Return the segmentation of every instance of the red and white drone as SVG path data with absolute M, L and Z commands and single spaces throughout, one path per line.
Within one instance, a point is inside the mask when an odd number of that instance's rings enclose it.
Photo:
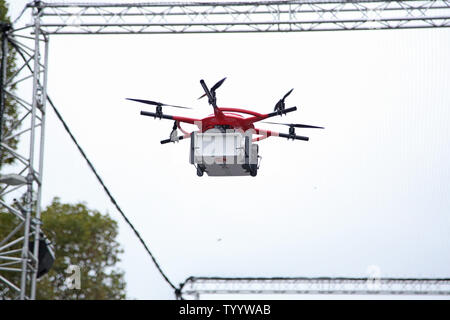
M 214 114 L 199 119 L 163 114 L 162 106 L 191 109 L 187 107 L 173 105 L 147 100 L 126 98 L 130 100 L 156 106 L 156 112 L 140 111 L 141 115 L 162 119 L 174 120 L 173 128 L 169 139 L 162 140 L 161 144 L 178 141 L 184 139 L 191 138 L 190 162 L 196 167 L 198 176 L 202 176 L 205 171 L 210 176 L 243 176 L 247 175 L 256 176 L 259 165 L 258 145 L 255 143 L 268 137 L 273 136 L 295 140 L 309 141 L 308 137 L 300 136 L 295 133 L 295 128 L 315 128 L 324 129 L 322 127 L 300 124 L 294 124 L 266 122 L 272 124 L 284 125 L 289 127 L 289 134 L 255 128 L 254 123 L 271 117 L 280 116 L 297 110 L 296 106 L 289 108 L 285 108 L 285 100 L 291 93 L 293 89 L 286 93 L 276 104 L 273 113 L 262 114 L 249 110 L 234 108 L 221 108 L 217 107 L 216 90 L 224 83 L 225 77 L 209 89 L 204 80 L 199 80 L 205 92 L 199 99 L 207 96 L 209 104 L 213 107 Z M 198 131 L 188 132 L 181 127 L 179 123 L 186 123 L 198 126 Z M 184 134 L 178 135 L 177 128 Z

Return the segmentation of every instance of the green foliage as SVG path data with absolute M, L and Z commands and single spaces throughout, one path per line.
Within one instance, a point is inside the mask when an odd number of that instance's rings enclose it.
M 0 215 L 0 242 L 2 241 L 19 225 L 20 221 L 16 216 L 8 212 L 5 208 L 1 208 Z M 0 300 L 5 299 L 14 299 L 17 295 L 16 291 L 11 290 L 7 285 L 0 281 Z M 0 275 L 13 282 L 16 286 L 20 286 L 20 277 L 17 272 L 7 271 L 0 271 Z M 18 232 L 21 234 L 17 234 L 8 240 L 10 241 L 15 240 L 21 235 L 23 235 L 23 232 Z M 17 249 L 20 247 L 16 246 L 8 248 L 7 250 Z M 5 260 L 0 260 L 0 263 L 5 263 Z M 15 265 L 9 267 L 16 267 L 19 265 Z M 14 256 L 19 256 L 18 254 Z M 7 243 L 1 244 L 3 245 Z
M 108 216 L 86 207 L 84 203 L 70 204 L 64 204 L 57 197 L 42 213 L 44 232 L 54 246 L 56 259 L 50 272 L 37 281 L 36 299 L 63 299 L 67 300 L 78 299 L 126 299 L 124 273 L 117 268 L 116 264 L 120 261 L 119 256 L 123 251 L 116 239 L 118 233 L 117 223 Z M 0 239 L 4 238 L 18 223 L 12 214 L 0 213 Z M 73 273 L 66 273 L 70 265 L 80 266 L 81 289 L 70 289 L 67 285 L 66 279 Z M 3 283 L 0 283 L 0 300 L 15 298 L 13 290 L 7 290 L 2 293 Z M 0 273 L 8 279 L 12 279 L 17 286 L 20 282 L 18 273 L 0 271 Z
M 8 95 L 6 95 L 5 109 L 3 115 L 2 136 L 2 140 L 13 132 L 18 129 L 12 126 L 17 123 L 18 117 L 17 103 Z M 8 44 L 7 69 L 7 74 L 6 79 L 9 80 L 13 77 L 16 70 L 15 58 L 15 51 L 11 44 Z M 5 0 L 0 0 L 0 24 L 10 23 L 10 19 L 8 15 L 8 8 Z M 4 164 L 11 164 L 14 162 L 14 158 L 8 153 L 2 151 L 0 158 L 0 170 Z M 17 137 L 5 141 L 10 148 L 16 150 L 19 141 Z M 8 92 L 14 92 L 17 86 L 9 84 L 5 87 Z M 1 51 L 2 46 L 0 45 L 0 60 L 3 54 Z M 4 40 L 0 35 L 0 43 Z
M 49 237 L 55 245 L 56 262 L 49 273 L 38 281 L 37 292 L 37 299 L 125 299 L 125 292 L 124 273 L 113 267 L 120 261 L 119 256 L 122 250 L 116 240 L 117 234 L 117 223 L 108 216 L 94 210 L 89 210 L 83 203 L 73 204 L 62 204 L 56 197 L 42 214 L 42 220 Z M 68 275 L 66 271 L 69 265 L 76 265 L 80 267 L 81 275 L 81 289 L 68 289 L 65 281 Z

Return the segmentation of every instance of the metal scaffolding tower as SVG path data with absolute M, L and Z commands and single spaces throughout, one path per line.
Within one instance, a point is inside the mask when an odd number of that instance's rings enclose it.
M 44 140 L 45 130 L 45 114 L 48 54 L 48 37 L 40 31 L 40 12 L 39 8 L 33 8 L 33 25 L 27 28 L 35 31 L 33 36 L 24 35 L 18 30 L 7 28 L 3 29 L 2 44 L 2 70 L 6 69 L 6 57 L 10 54 L 15 54 L 18 64 L 15 73 L 8 78 L 4 70 L 2 80 L 2 113 L 4 109 L 6 97 L 10 98 L 21 109 L 18 121 L 12 125 L 11 132 L 1 132 L 1 153 L 8 153 L 16 160 L 15 165 L 1 168 L 9 174 L 0 176 L 1 187 L 0 192 L 0 204 L 3 210 L 0 214 L 10 213 L 15 216 L 16 227 L 8 235 L 5 239 L 0 239 L 0 282 L 6 283 L 8 287 L 0 289 L 17 291 L 17 297 L 21 299 L 35 299 L 36 281 L 39 263 L 38 252 L 41 232 L 40 228 L 41 224 L 40 220 Z M 31 90 L 29 96 L 18 96 L 11 88 L 18 85 L 28 86 Z M 16 151 L 8 146 L 8 140 L 18 137 L 28 146 L 22 146 Z M 8 43 L 14 52 L 8 52 Z
M 18 132 L 0 132 L 0 150 L 9 154 L 16 159 L 16 165 L 2 167 L 3 174 L 0 178 L 0 214 L 10 213 L 15 217 L 17 225 L 5 239 L 0 239 L 0 295 L 3 290 L 14 290 L 20 299 L 35 299 L 41 226 L 40 217 L 45 128 L 45 110 L 47 97 L 47 72 L 49 35 L 78 34 L 148 34 L 270 32 L 292 32 L 350 30 L 432 28 L 450 26 L 450 0 L 416 0 L 394 1 L 365 0 L 353 1 L 331 0 L 295 0 L 293 1 L 191 2 L 177 3 L 173 2 L 123 3 L 63 3 L 36 1 L 29 2 L 25 11 L 31 11 L 32 23 L 24 23 L 23 18 L 9 28 L 2 28 L 2 62 L 0 103 L 3 111 L 6 97 L 13 100 L 22 110 L 18 121 L 13 126 L 14 130 L 22 126 Z M 195 289 L 200 284 L 205 285 L 214 279 L 189 278 L 183 287 L 187 295 L 194 292 L 207 293 L 209 289 Z M 15 73 L 7 79 L 5 68 L 5 57 L 14 53 L 19 62 Z M 8 146 L 8 140 L 21 136 L 21 146 L 17 152 Z M 423 280 L 426 285 L 422 293 L 430 292 L 443 283 Z M 30 92 L 30 96 L 18 96 L 11 88 L 15 85 L 20 86 L 21 92 Z M 295 285 L 320 283 L 315 280 L 298 280 Z M 333 284 L 346 286 L 347 281 L 332 280 Z M 280 284 L 260 279 L 259 284 Z M 413 282 L 404 280 L 398 284 L 408 286 Z M 219 284 L 231 283 L 221 277 Z M 447 280 L 443 292 L 449 293 Z M 14 49 L 8 53 L 8 44 Z M 248 289 L 252 292 L 263 292 L 259 290 Z M 386 286 L 392 285 L 392 280 Z

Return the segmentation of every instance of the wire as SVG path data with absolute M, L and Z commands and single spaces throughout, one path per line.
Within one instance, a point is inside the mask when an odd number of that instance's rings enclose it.
M 120 207 L 115 199 L 97 172 L 95 168 L 73 135 L 68 126 L 57 109 L 48 95 L 47 94 L 47 98 L 56 115 L 63 125 L 66 131 L 69 135 L 76 146 L 92 171 L 108 196 L 110 200 L 133 231 L 151 258 L 159 272 L 165 280 L 175 291 L 179 290 L 169 279 L 162 269 L 157 261 L 154 256 L 149 249 L 139 233 Z
M 27 4 L 22 10 L 18 17 L 14 20 L 12 24 L 15 25 L 16 23 L 22 16 L 26 10 L 27 9 L 29 8 L 29 4 Z
M 134 226 L 129 220 L 109 190 L 104 183 L 102 179 L 97 172 L 95 168 L 79 144 L 66 123 L 52 101 L 47 93 L 46 97 L 58 118 L 63 125 L 66 131 L 69 135 L 77 147 L 83 157 L 101 185 L 107 194 L 110 200 L 133 231 L 147 252 L 150 256 L 156 267 L 159 272 L 168 284 L 175 290 L 175 294 L 178 298 L 180 294 L 180 288 L 177 288 L 170 280 L 167 276 L 162 269 L 154 256 Z M 23 54 L 22 49 L 15 44 L 9 37 L 8 39 L 13 46 L 22 58 L 27 67 L 32 74 L 33 70 L 30 66 Z

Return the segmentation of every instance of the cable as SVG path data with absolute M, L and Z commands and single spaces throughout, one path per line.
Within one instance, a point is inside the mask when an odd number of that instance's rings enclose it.
M 22 10 L 18 17 L 14 20 L 12 24 L 15 25 L 16 23 L 22 16 L 26 10 L 27 9 L 29 8 L 29 4 L 27 4 Z
M 111 201 L 122 216 L 127 224 L 129 225 L 147 252 L 150 256 L 159 272 L 165 280 L 176 292 L 179 290 L 169 279 L 166 275 L 140 235 L 134 226 L 129 220 L 116 201 L 104 183 L 102 179 L 97 172 L 95 168 L 91 162 L 87 157 L 84 151 L 78 143 L 66 123 L 48 95 L 47 94 L 47 98 L 56 115 L 63 125 L 66 131 L 69 135 L 76 146 L 92 171 L 108 196 Z
M 87 157 L 84 151 L 78 143 L 76 139 L 73 135 L 68 126 L 55 106 L 50 98 L 47 93 L 47 98 L 56 115 L 63 125 L 66 131 L 69 135 L 86 161 L 88 165 L 107 194 L 111 201 L 122 216 L 127 224 L 129 225 L 151 258 L 159 272 L 163 277 L 168 284 L 175 290 L 175 294 L 177 297 L 179 296 L 180 288 L 178 288 L 170 281 L 149 249 L 137 230 L 127 217 L 120 207 L 115 199 L 110 192 L 97 172 L 95 168 L 91 162 Z M 28 63 L 22 52 L 22 49 L 15 44 L 9 37 L 8 39 L 13 46 L 22 58 L 27 66 L 30 72 L 33 73 L 33 70 Z

